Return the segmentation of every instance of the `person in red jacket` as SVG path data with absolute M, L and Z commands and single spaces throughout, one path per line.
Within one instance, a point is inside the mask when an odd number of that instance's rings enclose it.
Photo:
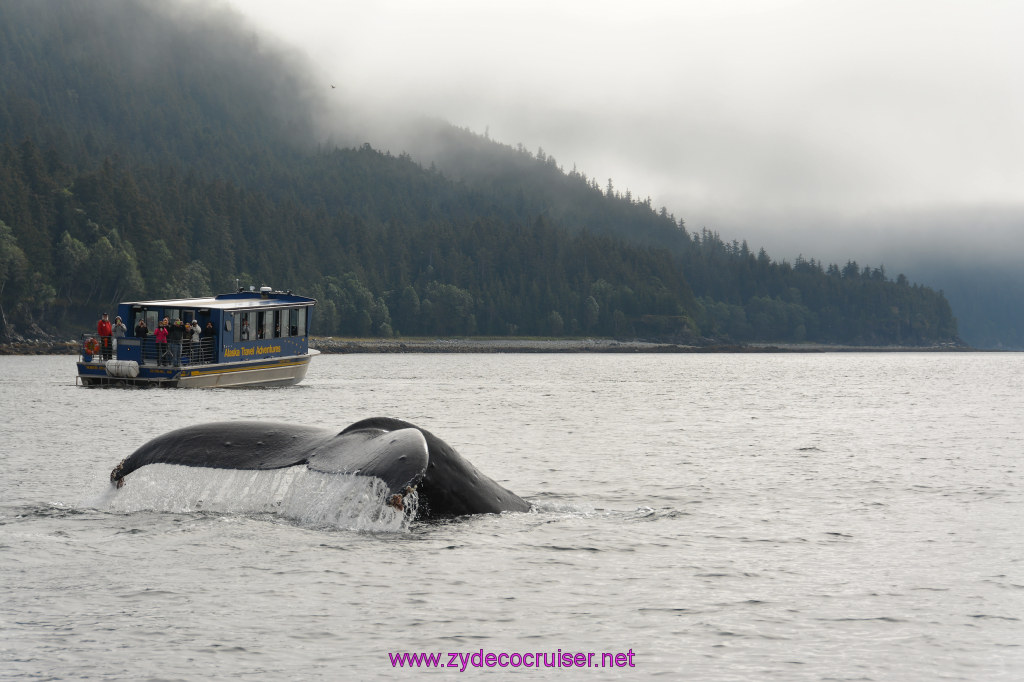
M 105 360 L 111 359 L 112 355 L 111 335 L 112 331 L 112 327 L 108 317 L 108 313 L 104 312 L 97 324 L 97 332 L 100 338 L 102 357 Z
M 158 366 L 170 363 L 167 357 L 168 335 L 167 318 L 164 318 L 158 325 L 154 333 L 156 343 Z

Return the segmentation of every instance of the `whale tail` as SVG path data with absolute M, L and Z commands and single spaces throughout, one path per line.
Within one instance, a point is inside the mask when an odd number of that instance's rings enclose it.
M 398 419 L 377 417 L 360 421 L 337 433 L 311 427 L 260 422 L 227 422 L 206 424 L 175 430 L 151 440 L 119 463 L 110 473 L 110 480 L 118 489 L 125 484 L 125 477 L 142 466 L 158 463 L 221 469 L 261 470 L 280 469 L 304 464 L 312 471 L 349 474 L 378 478 L 386 487 L 389 505 L 402 511 L 407 496 L 414 491 L 418 494 L 417 517 L 427 518 L 529 510 L 530 504 L 480 472 L 448 444 L 430 432 Z

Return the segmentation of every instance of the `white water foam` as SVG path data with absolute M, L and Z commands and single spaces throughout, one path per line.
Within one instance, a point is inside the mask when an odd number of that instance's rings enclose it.
M 405 532 L 415 517 L 417 504 L 416 492 L 406 495 L 404 510 L 398 510 L 388 504 L 389 492 L 382 480 L 373 477 L 317 472 L 301 466 L 272 470 L 244 470 L 199 468 L 168 464 L 151 464 L 132 472 L 121 489 L 110 488 L 93 507 L 121 513 L 152 511 L 175 513 L 204 512 L 251 515 L 270 514 L 291 520 L 303 526 L 318 528 L 339 528 L 364 531 Z

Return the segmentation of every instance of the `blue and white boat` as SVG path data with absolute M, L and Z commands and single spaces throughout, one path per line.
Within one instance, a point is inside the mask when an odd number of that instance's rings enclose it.
M 249 290 L 212 297 L 126 302 L 118 305 L 117 314 L 128 328 L 124 338 L 114 338 L 92 333 L 82 335 L 77 378 L 84 386 L 233 387 L 238 386 L 279 386 L 296 384 L 305 377 L 311 358 L 320 352 L 309 348 L 308 339 L 314 299 L 262 287 L 259 291 Z M 183 325 L 195 321 L 202 331 L 199 342 L 193 342 L 191 333 L 186 333 L 181 343 L 158 344 L 154 331 L 165 318 L 173 326 L 178 319 Z M 136 331 L 142 319 L 149 332 L 142 336 Z

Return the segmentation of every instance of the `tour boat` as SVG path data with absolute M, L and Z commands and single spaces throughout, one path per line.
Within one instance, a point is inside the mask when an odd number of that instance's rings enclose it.
M 243 386 L 281 386 L 299 383 L 306 375 L 311 358 L 320 352 L 309 348 L 308 337 L 314 299 L 262 287 L 213 297 L 125 302 L 118 305 L 117 312 L 127 329 L 124 337 L 116 338 L 96 333 L 84 334 L 81 340 L 77 379 L 86 386 L 232 387 Z M 193 342 L 191 331 L 185 331 L 181 342 L 158 343 L 154 332 L 166 319 L 169 327 L 197 323 L 202 331 L 198 343 Z M 146 333 L 139 329 L 139 321 L 145 321 Z

